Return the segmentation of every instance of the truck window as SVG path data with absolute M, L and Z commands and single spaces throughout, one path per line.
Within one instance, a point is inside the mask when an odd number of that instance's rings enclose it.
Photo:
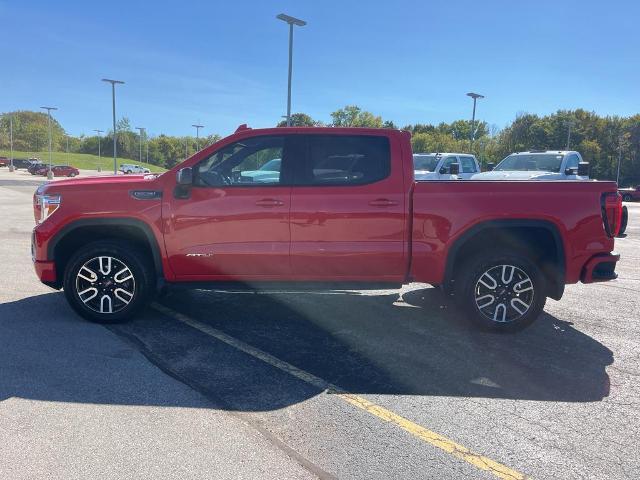
M 449 156 L 444 159 L 441 169 L 444 169 L 444 174 L 450 174 L 450 167 L 452 163 L 457 163 L 458 161 L 457 157 L 453 156 Z
M 434 172 L 437 166 L 439 159 L 438 155 L 432 154 L 427 155 L 423 154 L 414 154 L 413 157 L 414 166 L 414 170 L 420 170 L 430 172 Z
M 244 139 L 224 147 L 196 165 L 195 172 L 194 185 L 204 187 L 239 186 L 262 186 L 266 184 L 281 184 L 280 165 L 283 154 L 285 139 L 281 136 L 263 136 Z
M 460 159 L 461 167 L 461 173 L 475 173 L 477 172 L 476 167 L 476 165 L 473 157 L 469 156 L 460 156 L 459 159 Z
M 579 165 L 579 159 L 577 155 L 575 154 L 570 154 L 567 159 L 566 167 L 564 168 L 577 168 Z
M 389 142 L 387 138 L 382 136 L 311 135 L 308 137 L 308 157 L 299 175 L 296 183 L 304 185 L 360 185 L 379 181 L 387 177 L 390 173 L 391 162 Z

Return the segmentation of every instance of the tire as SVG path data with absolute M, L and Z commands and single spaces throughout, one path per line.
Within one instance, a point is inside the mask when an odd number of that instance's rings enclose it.
M 623 201 L 626 202 L 631 202 L 632 200 L 632 196 L 630 194 L 627 194 L 623 195 Z
M 68 261 L 64 273 L 63 285 L 66 298 L 72 308 L 82 317 L 92 322 L 105 324 L 120 323 L 130 319 L 142 310 L 153 296 L 153 269 L 145 255 L 126 242 L 113 240 L 93 242 L 78 250 Z
M 627 206 L 623 206 L 622 208 L 621 223 L 619 231 L 617 236 L 620 237 L 624 236 L 627 227 L 628 221 L 628 210 Z
M 72 178 L 76 176 L 77 175 L 73 172 L 68 175 L 68 176 Z
M 524 254 L 514 253 L 489 252 L 479 254 L 465 262 L 459 270 L 460 274 L 456 279 L 456 289 L 454 298 L 467 317 L 482 329 L 497 332 L 517 332 L 531 325 L 542 313 L 546 300 L 545 285 L 541 271 Z
M 132 171 L 131 170 L 127 170 L 126 173 L 127 174 L 132 174 Z

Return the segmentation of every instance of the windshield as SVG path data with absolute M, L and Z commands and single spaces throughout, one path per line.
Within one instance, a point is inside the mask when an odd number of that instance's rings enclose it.
M 553 154 L 519 154 L 517 155 L 510 155 L 504 159 L 495 167 L 494 171 L 537 171 L 552 172 L 556 173 L 560 172 L 563 155 Z
M 281 159 L 277 158 L 269 161 L 259 168 L 259 170 L 268 171 L 275 171 L 279 172 L 280 170 L 281 163 Z
M 438 161 L 437 155 L 428 155 L 414 154 L 413 157 L 414 166 L 414 170 L 422 170 L 431 172 L 435 171 Z

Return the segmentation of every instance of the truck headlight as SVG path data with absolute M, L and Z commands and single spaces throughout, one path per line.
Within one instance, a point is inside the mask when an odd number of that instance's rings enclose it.
M 36 222 L 39 224 L 43 222 L 60 207 L 61 201 L 61 195 L 41 194 L 36 194 L 35 211 L 36 209 Z

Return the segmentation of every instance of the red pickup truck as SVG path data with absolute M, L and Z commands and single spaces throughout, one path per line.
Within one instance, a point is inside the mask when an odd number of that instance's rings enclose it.
M 254 130 L 241 125 L 234 134 L 202 150 L 162 175 L 98 177 L 57 181 L 40 186 L 34 196 L 35 227 L 32 238 L 32 254 L 38 278 L 50 287 L 63 288 L 70 304 L 81 316 L 96 322 L 119 322 L 136 314 L 163 285 L 184 282 L 213 282 L 262 288 L 293 281 L 296 288 L 392 288 L 413 280 L 439 286 L 453 297 L 470 318 L 485 328 L 511 332 L 531 324 L 540 315 L 547 297 L 561 299 L 565 284 L 614 280 L 618 255 L 612 252 L 621 214 L 621 201 L 614 182 L 444 181 L 415 182 L 410 134 L 399 130 L 342 128 L 278 128 Z

